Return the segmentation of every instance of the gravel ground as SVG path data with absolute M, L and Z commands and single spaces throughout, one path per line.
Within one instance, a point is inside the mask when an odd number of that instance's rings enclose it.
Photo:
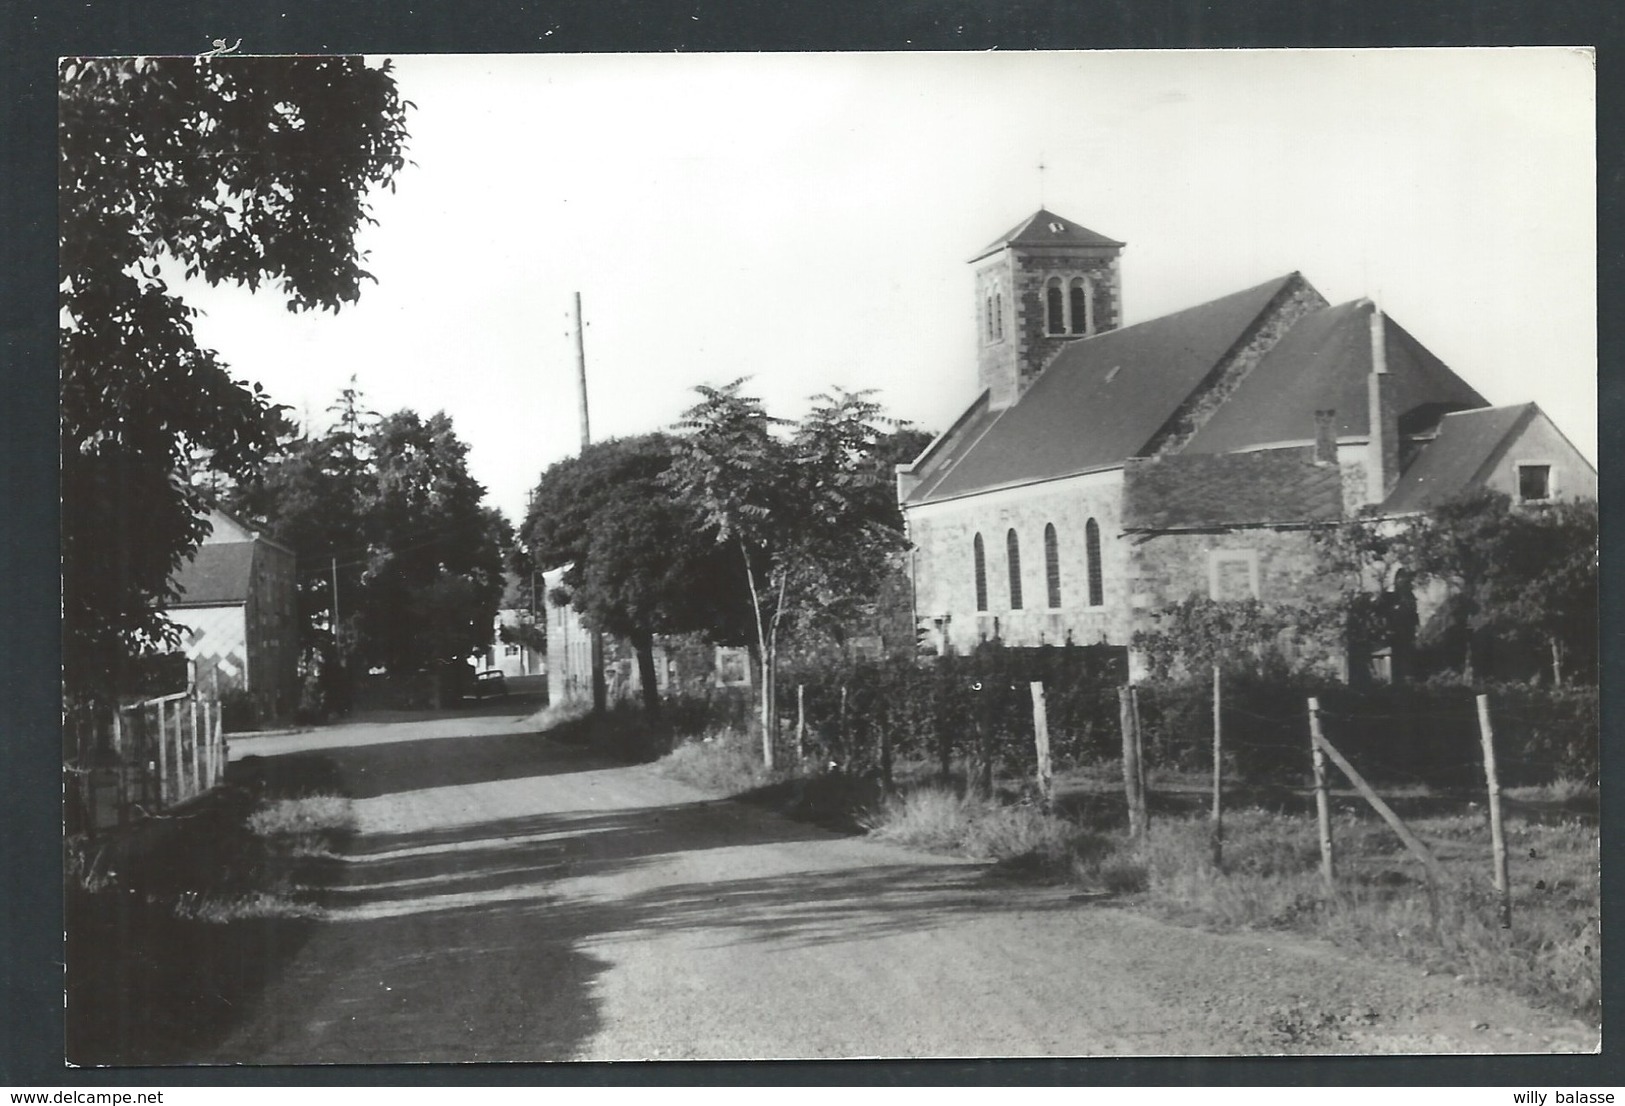
M 999 882 L 982 866 L 842 837 L 704 794 L 644 767 L 615 766 L 530 732 L 522 717 L 502 716 L 342 728 L 236 741 L 233 755 L 330 757 L 355 798 L 359 829 L 322 896 L 329 914 L 204 1063 L 290 1064 L 486 1060 L 1439 1053 L 1593 1051 L 1596 1031 L 1460 982 L 1279 934 L 1213 934 L 1164 924 L 1083 895 Z

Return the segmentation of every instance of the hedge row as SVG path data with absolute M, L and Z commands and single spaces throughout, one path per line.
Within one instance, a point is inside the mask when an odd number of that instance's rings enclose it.
M 1060 768 L 1114 759 L 1122 753 L 1119 690 L 1127 681 L 1124 651 L 1106 647 L 1054 647 L 1036 649 L 986 648 L 970 656 L 869 661 L 839 667 L 786 669 L 780 673 L 780 712 L 786 746 L 794 742 L 798 684 L 803 687 L 806 727 L 805 756 L 827 758 L 853 770 L 889 769 L 898 760 L 934 763 L 946 772 L 980 769 L 985 751 L 998 773 L 1028 775 L 1035 763 L 1030 681 L 1043 681 L 1053 759 Z M 1307 698 L 1318 697 L 1324 734 L 1373 783 L 1423 783 L 1438 787 L 1481 786 L 1483 777 L 1475 689 L 1457 685 L 1387 685 L 1358 689 L 1337 683 L 1226 675 L 1221 688 L 1227 773 L 1250 782 L 1303 783 L 1309 769 Z M 1596 687 L 1551 689 L 1511 683 L 1488 688 L 1501 780 L 1508 787 L 1565 778 L 1596 779 L 1598 760 L 1598 703 Z M 1196 770 L 1212 766 L 1212 682 L 1207 680 L 1140 683 L 1136 692 L 1147 765 Z

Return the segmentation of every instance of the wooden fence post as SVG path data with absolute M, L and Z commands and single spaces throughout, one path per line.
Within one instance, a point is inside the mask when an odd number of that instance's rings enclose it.
M 192 791 L 194 795 L 201 793 L 204 789 L 202 768 L 200 762 L 199 737 L 199 716 L 197 699 L 190 699 L 190 760 Z
M 1321 867 L 1323 879 L 1329 891 L 1335 891 L 1335 866 L 1325 764 L 1318 698 L 1310 697 L 1308 702 L 1313 772 L 1317 814 L 1318 835 L 1322 860 Z
M 1134 737 L 1138 780 L 1138 795 L 1142 824 L 1142 834 L 1149 834 L 1147 768 L 1143 738 L 1143 728 L 1137 686 L 1130 684 L 1130 693 L 1133 710 Z
M 225 773 L 225 760 L 220 730 L 221 726 L 220 710 L 218 700 L 207 700 L 208 718 L 208 731 L 212 762 L 212 783 L 219 783 Z
M 1144 816 L 1140 786 L 1141 777 L 1138 761 L 1138 746 L 1131 689 L 1126 686 L 1119 689 L 1120 723 L 1122 732 L 1124 785 L 1131 837 L 1142 838 L 1145 834 Z
M 157 703 L 158 765 L 158 783 L 157 806 L 161 808 L 166 805 L 168 790 L 167 738 L 166 719 L 166 704 L 161 700 Z
M 993 681 L 991 676 L 972 683 L 973 690 L 976 694 L 976 726 L 978 739 L 976 780 L 972 781 L 967 770 L 967 792 L 974 787 L 985 797 L 991 797 L 993 793 L 992 748 L 992 707 Z
M 112 717 L 112 735 L 116 778 L 115 799 L 117 811 L 117 823 L 122 828 L 128 821 L 128 773 L 124 746 L 121 709 L 115 699 Z
M 805 746 L 804 742 L 805 728 L 805 714 L 804 691 L 806 686 L 802 683 L 798 683 L 797 690 L 796 757 L 798 764 L 805 759 Z
M 210 701 L 206 699 L 201 701 L 203 722 L 203 735 L 205 754 L 205 769 L 208 781 L 208 786 L 213 787 L 218 781 L 218 773 L 213 739 L 214 735 L 211 706 Z
M 1029 685 L 1032 700 L 1037 766 L 1037 783 L 1043 807 L 1047 812 L 1050 808 L 1053 796 L 1053 781 L 1049 733 L 1047 723 L 1047 711 L 1043 681 L 1031 681 Z
M 1219 666 L 1214 665 L 1213 672 L 1212 715 L 1213 724 L 1212 767 L 1211 843 L 1212 863 L 1216 869 L 1222 870 L 1223 858 L 1222 789 L 1223 772 L 1222 753 L 1221 674 Z
M 844 760 L 849 762 L 851 758 L 848 746 L 847 725 L 847 710 L 848 688 L 844 683 L 840 690 L 840 697 L 838 721 L 838 731 L 841 753 Z
M 1494 868 L 1493 884 L 1500 896 L 1500 919 L 1502 928 L 1511 929 L 1511 898 L 1496 759 L 1488 696 L 1480 693 L 1477 697 L 1478 716 L 1488 796 Z

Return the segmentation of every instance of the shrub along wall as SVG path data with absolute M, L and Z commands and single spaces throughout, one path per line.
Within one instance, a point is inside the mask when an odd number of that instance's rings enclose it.
M 804 685 L 808 755 L 834 760 L 850 771 L 888 770 L 897 759 L 934 762 L 946 771 L 981 760 L 985 745 L 999 772 L 1030 772 L 1034 759 L 1030 681 L 1044 682 L 1053 753 L 1058 766 L 1100 759 L 1119 746 L 1116 688 L 1126 679 L 1126 654 L 1121 648 L 1072 646 L 1026 649 L 988 646 L 969 656 L 952 656 L 921 660 L 894 658 L 838 666 L 789 668 L 781 674 L 781 712 L 788 724 L 782 729 L 787 741 L 794 738 L 797 684 Z
M 1355 689 L 1342 684 L 1227 675 L 1223 682 L 1224 745 L 1228 769 L 1252 782 L 1301 783 L 1310 765 L 1307 699 L 1318 698 L 1323 733 L 1369 781 L 1390 784 L 1420 783 L 1438 787 L 1482 788 L 1484 780 L 1476 697 L 1482 690 L 1489 698 L 1500 780 L 1508 787 L 1567 778 L 1596 780 L 1598 761 L 1597 689 L 1593 688 L 1545 688 L 1519 684 L 1496 685 L 1481 689 L 1456 684 L 1384 685 Z M 1212 689 L 1210 681 L 1149 684 L 1139 690 L 1148 763 L 1193 768 L 1211 765 Z
M 794 741 L 797 684 L 805 686 L 806 757 L 836 761 L 849 771 L 890 770 L 900 760 L 935 763 L 944 773 L 980 768 L 984 749 L 1001 775 L 1030 775 L 1035 761 L 1030 680 L 1044 682 L 1052 755 L 1057 768 L 1118 758 L 1122 745 L 1118 688 L 1127 681 L 1124 650 L 1107 647 L 992 648 L 967 656 L 869 661 L 837 666 L 787 668 L 781 676 L 782 731 L 786 746 Z M 1423 783 L 1438 787 L 1481 787 L 1483 781 L 1475 689 L 1457 684 L 1388 685 L 1357 689 L 1329 681 L 1228 674 L 1223 679 L 1223 723 L 1227 773 L 1238 780 L 1302 785 L 1310 769 L 1307 698 L 1319 697 L 1324 735 L 1374 784 Z M 1545 688 L 1513 684 L 1488 687 L 1501 781 L 1508 786 L 1597 776 L 1598 722 L 1596 688 Z M 1212 766 L 1212 683 L 1210 679 L 1141 683 L 1137 695 L 1147 764 L 1195 771 Z

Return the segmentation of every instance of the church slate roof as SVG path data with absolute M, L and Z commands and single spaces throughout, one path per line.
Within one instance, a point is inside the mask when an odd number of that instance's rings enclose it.
M 908 499 L 911 504 L 951 498 L 1006 486 L 1112 468 L 1142 450 L 1191 393 L 1297 274 L 1289 275 L 1185 310 L 1068 343 L 1014 406 L 983 416 L 986 425 L 953 460 L 922 479 Z
M 251 586 L 254 545 L 253 541 L 222 541 L 202 544 L 192 558 L 183 565 L 172 580 L 181 594 L 171 605 L 175 608 L 239 604 L 247 602 Z
M 1534 403 L 1459 412 L 1444 415 L 1436 436 L 1402 475 L 1382 507 L 1383 514 L 1403 514 L 1433 508 L 1476 486 L 1486 468 L 1500 456 L 1502 447 L 1533 419 L 1538 410 Z
M 971 260 L 979 260 L 1010 246 L 1020 248 L 1053 245 L 1120 248 L 1126 245 L 1041 208 L 1036 213 L 1024 220 L 976 254 Z
M 1312 449 L 1291 448 L 1231 454 L 1179 454 L 1129 460 L 1124 474 L 1123 529 L 1127 531 L 1213 530 L 1257 526 L 1299 525 L 1336 521 L 1342 514 L 1342 474 L 1337 464 L 1315 464 Z
M 1337 412 L 1337 436 L 1364 437 L 1369 435 L 1368 377 L 1372 370 L 1370 323 L 1372 304 L 1362 300 L 1322 309 L 1300 319 L 1247 376 L 1184 447 L 1182 453 L 1217 453 L 1301 441 L 1312 435 L 1315 410 L 1330 408 Z M 1433 423 L 1444 410 L 1485 407 L 1487 401 L 1389 317 L 1385 319 L 1385 350 L 1389 373 L 1394 377 L 1392 397 L 1404 432 L 1413 432 Z M 1405 416 L 1413 413 L 1422 417 L 1421 427 Z

